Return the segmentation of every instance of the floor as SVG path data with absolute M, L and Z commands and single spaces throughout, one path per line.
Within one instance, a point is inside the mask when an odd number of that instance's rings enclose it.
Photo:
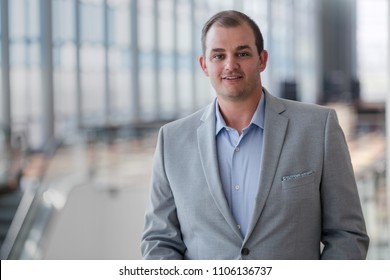
M 44 249 L 41 254 L 41 259 L 140 259 L 141 255 L 139 246 L 143 227 L 143 219 L 147 199 L 156 135 L 152 134 L 142 139 L 118 140 L 113 143 L 100 142 L 89 144 L 76 144 L 59 150 L 48 167 L 45 182 L 51 186 L 47 194 L 47 199 L 54 204 L 56 209 L 49 228 L 45 233 Z

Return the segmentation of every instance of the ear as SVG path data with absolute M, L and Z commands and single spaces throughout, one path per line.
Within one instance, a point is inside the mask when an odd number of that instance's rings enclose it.
M 199 59 L 200 66 L 202 70 L 206 76 L 209 76 L 207 68 L 206 63 L 204 56 L 200 56 Z
M 265 50 L 264 50 L 260 53 L 259 62 L 259 66 L 260 72 L 264 71 L 266 67 L 268 59 L 268 52 Z

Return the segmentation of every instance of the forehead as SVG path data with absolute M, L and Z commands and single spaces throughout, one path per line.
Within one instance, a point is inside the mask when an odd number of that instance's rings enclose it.
M 256 48 L 255 39 L 254 33 L 250 27 L 247 23 L 243 23 L 240 25 L 232 27 L 228 27 L 222 26 L 217 23 L 216 22 L 209 30 L 206 36 L 206 53 L 211 51 L 213 49 L 226 49 L 224 50 L 234 49 L 240 46 L 247 45 L 252 48 Z

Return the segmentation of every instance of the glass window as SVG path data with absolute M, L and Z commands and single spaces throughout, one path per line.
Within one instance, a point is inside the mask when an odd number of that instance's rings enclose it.
M 82 101 L 82 108 L 85 124 L 89 125 L 91 124 L 95 125 L 104 123 L 104 103 L 105 99 L 104 96 L 105 92 L 104 63 L 104 47 L 101 45 L 96 45 L 84 44 L 80 50 L 81 61 Z
M 108 2 L 109 4 L 109 43 L 118 46 L 127 48 L 130 44 L 130 20 L 129 1 L 120 1 L 116 0 L 114 1 L 112 0 Z
M 9 31 L 10 71 L 11 108 L 12 119 L 14 128 L 24 130 L 28 135 L 31 147 L 42 146 L 42 127 L 43 123 L 42 114 L 42 94 L 41 73 L 40 30 L 40 1 L 36 0 L 29 1 L 25 0 L 17 0 L 13 1 L 9 1 Z
M 384 0 L 369 1 L 367 0 L 357 0 L 357 43 L 358 65 L 358 71 L 361 84 L 361 97 L 364 101 L 371 102 L 385 102 L 389 84 L 387 74 L 388 62 L 385 58 L 389 55 L 387 53 L 388 45 L 389 29 L 387 21 L 388 15 L 388 1 Z
M 75 25 L 75 1 L 71 0 L 54 0 L 52 9 L 53 11 L 53 39 L 55 43 L 61 43 L 61 42 L 74 39 Z
M 154 15 L 154 0 L 144 0 L 142 1 L 138 1 L 138 17 L 139 27 L 138 25 L 139 47 L 141 52 L 146 53 L 153 51 L 154 47 L 154 21 L 153 23 Z
M 15 0 L 13 1 L 8 1 L 9 3 L 9 20 L 10 36 L 15 40 L 24 38 L 26 32 L 25 29 L 26 24 L 25 9 L 25 5 L 24 7 L 25 1 L 23 0 Z
M 156 106 L 155 85 L 156 82 L 155 77 L 155 60 L 154 53 L 156 46 L 154 39 L 156 33 L 154 22 L 155 18 L 154 13 L 154 0 L 144 0 L 138 2 L 138 20 L 139 24 L 138 28 L 140 57 L 140 93 L 141 111 L 144 118 L 152 119 L 155 113 Z
M 159 18 L 158 27 L 159 37 L 158 35 L 159 43 L 159 67 L 160 83 L 161 117 L 166 118 L 170 118 L 174 116 L 176 110 L 174 102 L 175 101 L 174 82 L 173 56 L 174 54 L 174 9 L 172 0 L 164 0 L 158 1 L 159 9 Z
M 77 69 L 75 35 L 76 28 L 75 5 L 75 1 L 71 0 L 55 0 L 52 7 L 53 17 L 53 77 L 54 97 L 56 137 L 64 137 L 68 134 L 74 133 L 76 129 L 76 99 L 77 95 L 76 80 L 77 76 L 76 67 Z
M 130 95 L 130 82 L 131 78 L 130 73 L 130 62 L 129 58 L 130 50 L 130 2 L 128 1 L 110 0 L 112 1 L 108 1 L 109 15 L 109 33 L 108 67 L 109 75 L 109 92 L 111 104 L 111 113 L 110 118 L 113 122 L 122 124 L 127 123 L 130 118 Z
M 26 30 L 30 37 L 35 38 L 39 38 L 40 34 L 40 10 L 39 12 L 40 6 L 40 0 L 25 0 L 24 4 L 25 10 L 26 8 L 26 13 L 28 16 L 28 24 L 26 24 Z M 10 1 L 8 2 L 12 2 L 14 1 Z
M 62 43 L 60 47 L 54 49 L 54 56 L 58 62 L 55 64 L 53 77 L 54 81 L 55 103 L 56 127 L 57 136 L 64 136 L 68 133 L 74 132 L 76 128 L 75 118 L 76 114 L 76 71 L 75 73 L 76 65 L 76 47 L 74 43 L 70 41 Z
M 265 46 L 270 46 L 269 80 L 268 71 L 264 72 L 266 86 L 271 88 L 284 79 L 296 78 L 306 98 L 314 92 L 318 79 L 316 45 L 316 1 L 304 0 L 255 0 L 235 1 L 200 0 L 195 1 L 181 0 L 138 0 L 138 31 L 139 73 L 141 110 L 144 120 L 157 118 L 156 109 L 160 109 L 162 118 L 169 118 L 179 115 L 185 115 L 193 111 L 195 101 L 197 107 L 203 106 L 214 97 L 208 80 L 198 66 L 197 58 L 201 53 L 200 35 L 204 23 L 213 13 L 226 9 L 242 9 L 259 24 L 265 39 Z M 106 122 L 105 114 L 107 96 L 109 92 L 110 119 L 123 124 L 130 118 L 132 78 L 130 57 L 132 48 L 131 35 L 131 0 L 52 0 L 54 82 L 56 133 L 65 133 L 75 124 L 78 74 L 81 80 L 82 114 L 86 123 L 102 124 Z M 9 2 L 10 52 L 10 63 L 13 121 L 27 127 L 37 140 L 40 129 L 31 129 L 42 125 L 41 66 L 42 58 L 41 49 L 40 18 L 41 0 L 13 0 Z M 386 81 L 379 74 L 378 61 L 366 54 L 369 46 L 373 52 L 377 46 L 358 43 L 361 47 L 359 64 L 363 66 L 370 62 L 371 68 L 361 67 L 361 74 L 365 81 L 364 88 L 379 92 Z M 81 73 L 77 73 L 77 53 L 76 30 L 81 33 L 80 58 Z M 366 28 L 374 29 L 361 18 L 361 32 L 373 36 Z M 105 8 L 108 8 L 108 42 L 105 41 Z M 80 24 L 76 27 L 76 2 L 80 9 Z M 388 39 L 383 35 L 380 41 L 369 38 L 364 41 L 379 42 Z M 155 12 L 156 4 L 158 9 L 157 18 Z M 369 0 L 358 0 L 363 4 Z
M 179 106 L 180 104 L 179 112 L 182 116 L 192 111 L 192 101 L 191 88 L 192 84 L 191 79 L 191 65 L 192 61 L 191 50 L 191 41 L 192 43 L 191 34 L 191 7 L 189 1 L 178 1 L 177 12 L 177 32 L 178 40 L 177 51 L 179 72 L 178 73 L 178 80 Z
M 88 0 L 90 1 L 85 1 L 81 2 L 81 34 L 82 42 L 90 43 L 99 44 L 103 43 L 104 29 L 104 17 L 103 19 L 104 14 L 103 5 L 98 3 L 101 1 L 94 1 Z

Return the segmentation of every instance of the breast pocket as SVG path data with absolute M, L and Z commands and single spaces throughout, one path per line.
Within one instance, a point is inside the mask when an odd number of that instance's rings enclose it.
M 315 179 L 315 172 L 313 171 L 309 171 L 307 172 L 291 175 L 283 176 L 282 179 L 282 188 L 286 190 L 294 188 L 300 188 L 310 184 L 314 183 Z
M 319 193 L 319 186 L 316 182 L 316 175 L 314 171 L 310 171 L 308 172 L 300 173 L 300 174 L 284 176 L 282 179 L 282 186 L 281 195 L 285 201 L 297 202 L 309 199 L 310 200 L 317 200 Z

